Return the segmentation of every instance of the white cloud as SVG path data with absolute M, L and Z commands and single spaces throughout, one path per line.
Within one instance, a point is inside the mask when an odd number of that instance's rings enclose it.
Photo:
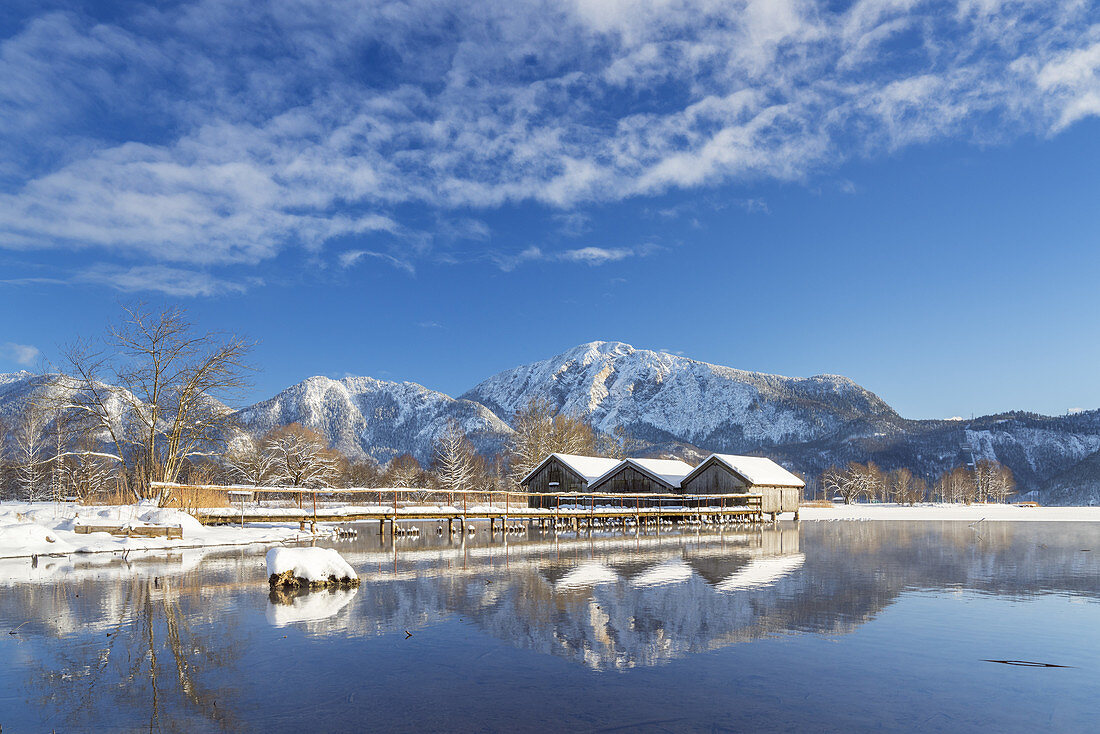
M 8 342 L 0 345 L 0 359 L 11 361 L 25 367 L 33 364 L 40 354 L 40 350 L 34 346 Z
M 505 254 L 497 253 L 492 256 L 493 260 L 502 271 L 510 272 L 523 263 L 537 261 L 547 261 L 573 263 L 596 266 L 633 257 L 644 257 L 660 249 L 651 243 L 636 247 L 627 247 L 609 248 L 590 246 L 554 252 L 545 250 L 536 246 L 530 246 L 515 254 Z
M 565 261 L 582 263 L 590 265 L 598 265 L 621 260 L 633 256 L 635 251 L 629 248 L 603 248 L 590 246 L 566 251 L 560 254 L 559 258 Z
M 346 269 L 353 266 L 365 258 L 372 258 L 380 260 L 396 268 L 408 272 L 410 275 L 415 274 L 415 268 L 411 262 L 386 253 L 363 250 L 353 250 L 342 253 L 337 257 L 342 268 Z
M 211 296 L 244 293 L 250 285 L 257 285 L 263 282 L 253 278 L 245 282 L 217 278 L 207 273 L 159 265 L 147 266 L 138 266 L 127 268 L 110 265 L 97 265 L 73 276 L 72 282 L 106 285 L 119 291 L 129 293 L 148 291 L 179 297 Z
M 402 221 L 408 211 L 436 209 L 439 236 L 487 243 L 487 227 L 454 211 L 528 202 L 566 208 L 736 180 L 804 180 L 852 155 L 867 155 L 946 137 L 985 143 L 1027 134 L 1051 134 L 1100 111 L 1100 28 L 1093 5 L 1081 2 L 862 0 L 840 10 L 809 0 L 600 0 L 455 3 L 443 9 L 433 0 L 383 4 L 313 0 L 274 4 L 248 0 L 196 0 L 97 23 L 82 15 L 49 12 L 26 20 L 0 43 L 0 112 L 6 124 L 0 143 L 0 246 L 18 249 L 91 248 L 164 262 L 203 265 L 263 262 L 290 246 L 317 251 L 335 238 L 393 237 L 396 244 L 355 250 L 348 263 L 374 256 L 408 271 L 432 246 Z M 579 218 L 562 228 L 579 234 L 585 226 Z

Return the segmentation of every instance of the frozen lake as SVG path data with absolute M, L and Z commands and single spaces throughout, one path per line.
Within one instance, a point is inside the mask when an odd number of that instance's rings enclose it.
M 318 544 L 338 548 L 364 581 L 357 590 L 272 600 L 267 591 L 262 547 L 146 555 L 0 560 L 0 724 L 4 732 L 172 730 L 187 731 L 717 731 L 758 730 L 1087 731 L 1100 719 L 1100 529 L 1096 524 L 921 522 L 828 522 L 750 531 L 686 531 L 655 534 L 536 534 L 488 542 L 484 527 L 464 542 L 437 536 L 429 524 L 422 538 L 380 539 L 374 525 L 361 525 L 358 538 Z M 1036 662 L 1068 667 L 1009 666 L 996 660 Z

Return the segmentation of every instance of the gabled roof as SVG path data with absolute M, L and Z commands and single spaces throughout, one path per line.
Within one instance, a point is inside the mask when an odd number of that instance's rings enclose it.
M 556 458 L 563 464 L 590 484 L 619 464 L 619 460 L 599 457 L 553 453 L 547 457 L 523 477 L 519 484 L 526 484 L 532 476 L 542 469 L 547 463 Z
M 744 479 L 749 484 L 759 486 L 794 487 L 799 488 L 805 487 L 805 482 L 769 458 L 764 457 L 744 456 L 714 453 L 710 455 L 693 470 L 682 482 L 688 481 L 713 462 L 720 463 Z
M 603 483 L 624 467 L 630 466 L 648 476 L 673 488 L 678 488 L 681 482 L 692 470 L 691 465 L 679 460 L 655 459 L 641 459 L 627 458 L 618 463 L 595 481 L 589 484 L 590 490 Z

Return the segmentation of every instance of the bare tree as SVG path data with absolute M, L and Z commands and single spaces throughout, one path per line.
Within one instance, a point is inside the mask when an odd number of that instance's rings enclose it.
M 439 483 L 443 489 L 451 491 L 469 489 L 477 468 L 475 461 L 476 452 L 458 422 L 451 419 L 446 430 L 436 442 L 435 453 Z
M 390 486 L 400 488 L 409 488 L 417 485 L 423 472 L 421 465 L 411 454 L 402 454 L 395 457 L 388 463 L 384 476 L 385 483 Z
M 994 460 L 984 459 L 978 462 L 976 469 L 977 480 L 981 497 L 987 501 L 1000 502 L 1006 502 L 1008 497 L 1015 493 L 1015 480 L 1012 471 L 1007 467 Z
M 867 479 L 869 496 L 880 502 L 886 503 L 891 501 L 893 495 L 888 473 L 883 471 L 878 465 L 873 462 L 868 462 L 864 469 Z
M 616 426 L 611 433 L 600 433 L 596 440 L 596 450 L 599 455 L 609 458 L 623 459 L 638 453 L 642 444 L 622 426 Z
M 67 388 L 68 408 L 82 413 L 86 419 L 87 430 L 113 447 L 115 459 L 122 463 L 131 482 L 131 489 L 136 499 L 155 498 L 164 505 L 170 490 L 153 488 L 154 482 L 175 482 L 186 462 L 193 458 L 220 455 L 232 422 L 232 412 L 221 401 L 244 388 L 245 359 L 252 346 L 239 337 L 196 332 L 182 308 L 170 307 L 156 313 L 141 304 L 125 307 L 121 323 L 108 329 L 105 337 L 97 342 L 79 341 L 65 352 L 71 375 L 60 383 Z
M 514 432 L 510 438 L 507 451 L 510 476 L 515 484 L 550 453 L 591 454 L 596 453 L 596 436 L 591 426 L 579 418 L 561 414 L 551 402 L 545 399 L 535 398 L 516 413 L 513 423 Z
M 381 486 L 383 473 L 377 462 L 371 459 L 361 461 L 349 462 L 340 481 L 341 485 L 345 487 L 364 488 Z
M 970 504 L 977 499 L 979 491 L 974 472 L 965 466 L 959 466 L 943 472 L 935 482 L 934 493 L 939 496 L 940 500 L 947 503 L 961 503 Z
M 916 476 L 907 468 L 902 467 L 890 473 L 889 478 L 892 489 L 892 495 L 897 503 L 913 505 L 924 500 L 927 493 L 927 483 L 922 479 Z

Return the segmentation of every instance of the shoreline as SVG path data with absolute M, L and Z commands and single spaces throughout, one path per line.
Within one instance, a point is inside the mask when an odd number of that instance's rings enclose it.
M 188 513 L 176 509 L 158 508 L 152 502 L 133 505 L 80 505 L 49 502 L 0 502 L 0 560 L 33 557 L 59 557 L 128 551 L 139 552 L 243 546 L 258 544 L 268 545 L 317 539 L 326 535 L 299 531 L 297 523 L 276 523 L 256 524 L 243 528 L 236 526 L 204 526 Z M 178 538 L 111 535 L 106 532 L 77 533 L 76 525 L 99 524 L 137 527 L 168 526 L 181 528 L 182 536 Z

